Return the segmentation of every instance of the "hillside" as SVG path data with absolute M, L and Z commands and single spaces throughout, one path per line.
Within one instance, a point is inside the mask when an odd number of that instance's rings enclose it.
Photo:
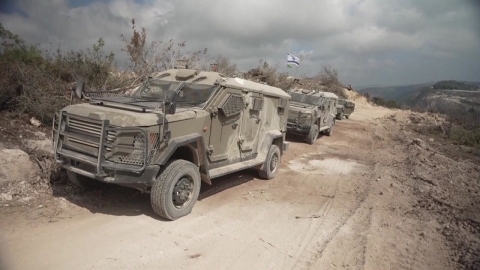
M 454 90 L 478 90 L 479 87 L 475 86 L 476 85 L 469 84 L 462 82 L 452 80 L 448 80 L 446 81 L 440 81 L 436 83 L 431 87 L 434 89 Z
M 470 90 L 448 90 L 428 88 L 424 88 L 411 95 L 407 101 L 407 105 L 412 108 L 424 111 L 430 111 L 442 113 L 467 123 L 475 123 L 480 124 L 480 91 Z
M 427 83 L 408 85 L 395 86 L 377 87 L 371 87 L 365 88 L 358 90 L 358 92 L 364 94 L 368 93 L 371 97 L 379 97 L 386 100 L 393 100 L 400 105 L 405 104 L 409 97 L 411 95 L 423 88 L 432 86 L 434 82 L 429 82 L 431 83 Z
M 358 90 L 358 92 L 364 94 L 368 93 L 372 97 L 378 97 L 382 98 L 386 100 L 393 100 L 399 104 L 408 107 L 412 104 L 416 103 L 415 99 L 419 94 L 418 92 L 432 87 L 436 89 L 459 90 L 477 90 L 480 86 L 480 82 L 468 82 L 464 81 L 444 80 L 436 83 L 432 82 L 428 82 L 419 84 L 405 85 L 396 86 L 374 87 L 369 87 Z

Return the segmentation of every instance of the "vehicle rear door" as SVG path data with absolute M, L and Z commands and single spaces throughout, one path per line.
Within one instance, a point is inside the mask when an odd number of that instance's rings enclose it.
M 211 113 L 211 124 L 207 150 L 209 160 L 211 164 L 210 168 L 216 168 L 236 162 L 240 159 L 240 154 L 238 144 L 240 128 L 246 105 L 244 94 L 240 89 L 225 88 L 225 90 L 221 91 L 212 103 L 209 109 Z
M 250 92 L 245 94 L 245 98 L 248 102 L 244 112 L 240 132 L 239 144 L 242 158 L 243 160 L 252 157 L 257 153 L 259 133 L 261 129 L 264 118 L 263 110 L 264 104 L 264 99 L 263 94 L 259 93 Z

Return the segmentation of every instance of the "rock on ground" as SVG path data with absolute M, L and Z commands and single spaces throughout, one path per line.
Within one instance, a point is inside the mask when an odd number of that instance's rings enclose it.
M 21 150 L 17 149 L 4 149 L 0 151 L 0 184 L 3 183 L 13 181 L 19 181 L 28 180 L 35 176 L 37 169 L 30 159 L 29 155 L 25 152 Z

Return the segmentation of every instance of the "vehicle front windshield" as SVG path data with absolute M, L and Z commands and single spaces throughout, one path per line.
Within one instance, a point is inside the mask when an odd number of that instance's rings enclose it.
M 291 101 L 297 102 L 301 103 L 303 100 L 305 96 L 305 95 L 297 93 L 292 93 L 290 94 L 291 96 Z
M 215 86 L 211 85 L 188 83 L 177 89 L 181 83 L 176 81 L 151 80 L 140 90 L 139 95 L 146 98 L 158 98 L 163 99 L 164 95 L 167 100 L 172 101 L 176 98 L 176 102 L 178 106 L 198 106 L 205 103 L 210 97 L 213 93 L 215 89 Z
M 302 102 L 312 105 L 318 105 L 320 100 L 320 97 L 316 96 L 306 96 L 304 101 Z
M 195 84 L 187 83 L 178 93 L 177 100 L 177 104 L 180 106 L 184 105 L 186 106 L 190 105 L 195 106 L 202 106 L 208 101 L 210 97 L 215 91 L 216 87 L 211 85 L 207 85 Z
M 169 99 L 170 99 L 172 95 L 174 90 L 179 86 L 181 82 L 156 80 L 149 80 L 140 90 L 139 94 L 141 97 L 154 98 L 163 98 L 164 96 Z

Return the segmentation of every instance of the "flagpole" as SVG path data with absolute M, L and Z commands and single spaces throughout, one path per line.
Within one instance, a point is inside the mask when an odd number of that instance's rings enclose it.
M 290 89 L 294 82 L 295 82 L 298 71 L 299 66 L 299 62 L 297 63 L 296 64 L 295 72 L 293 78 L 293 79 L 287 90 L 287 91 L 290 90 Z M 294 59 L 296 59 L 296 57 L 290 54 L 287 54 L 287 61 L 289 60 L 289 56 L 288 58 L 289 55 L 290 56 Z M 289 65 L 288 65 L 289 67 L 291 66 Z
M 297 65 L 294 76 L 295 79 L 296 76 L 298 71 L 299 65 Z

